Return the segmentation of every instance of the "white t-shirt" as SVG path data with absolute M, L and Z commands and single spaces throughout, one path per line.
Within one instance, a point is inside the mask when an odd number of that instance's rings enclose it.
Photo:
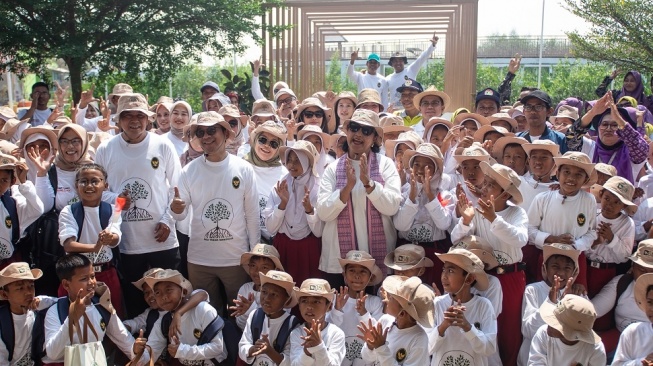
M 610 223 L 614 236 L 612 242 L 605 242 L 598 244 L 596 247 L 585 250 L 585 254 L 589 260 L 604 263 L 624 263 L 628 261 L 628 257 L 631 255 L 635 241 L 635 229 L 633 219 L 623 213 L 615 219 L 606 219 L 601 213 L 597 218 L 597 228 L 600 222 Z
M 95 207 L 90 207 L 84 206 L 84 219 L 80 238 L 77 238 L 79 228 L 75 219 L 72 213 L 71 206 L 69 205 L 64 207 L 59 216 L 59 239 L 62 246 L 64 246 L 64 242 L 69 238 L 74 237 L 77 242 L 84 244 L 95 244 L 98 240 L 99 233 L 103 230 L 101 226 L 100 219 L 99 206 Z M 111 247 L 105 245 L 99 252 L 87 253 L 81 253 L 86 256 L 95 264 L 107 263 L 112 260 L 113 256 Z M 122 235 L 120 228 L 122 220 L 121 216 L 112 214 L 107 227 L 111 233 L 118 235 L 118 243 L 120 243 L 120 239 Z M 112 204 L 112 213 L 115 208 Z
M 256 184 L 258 198 L 259 212 L 259 225 L 262 236 L 267 239 L 270 239 L 271 235 L 265 225 L 265 220 L 263 214 L 272 190 L 280 179 L 288 174 L 287 170 L 283 165 L 275 167 L 260 167 L 252 165 Z
M 370 364 L 362 359 L 361 352 L 364 342 L 357 337 L 360 333 L 357 327 L 362 322 L 366 325 L 371 318 L 375 323 L 383 314 L 383 304 L 381 298 L 373 295 L 367 295 L 365 306 L 367 311 L 364 315 L 360 316 L 356 308 L 357 299 L 350 297 L 341 310 L 332 309 L 329 313 L 331 322 L 342 330 L 345 334 L 346 354 L 342 364 L 344 366 L 359 365 Z
M 650 321 L 635 323 L 628 326 L 621 335 L 619 341 L 612 364 L 614 366 L 640 366 L 643 359 L 653 352 L 651 341 L 653 338 L 653 327 Z
M 563 366 L 580 364 L 585 365 L 606 365 L 606 353 L 603 343 L 591 344 L 583 342 L 579 342 L 574 345 L 566 345 L 559 339 L 547 336 L 547 329 L 548 325 L 543 325 L 538 330 L 534 336 L 529 355 L 528 366 L 552 366 L 550 365 Z
M 489 300 L 492 305 L 494 312 L 495 316 L 498 318 L 502 311 L 503 295 L 503 291 L 499 279 L 493 275 L 487 274 L 489 285 L 487 290 L 483 291 L 478 290 L 476 287 L 472 287 L 470 290 L 472 294 L 479 295 Z
M 173 135 L 170 131 L 162 135 L 165 138 L 169 139 L 175 148 L 175 150 L 177 154 L 177 156 L 181 156 L 187 149 L 188 147 L 188 143 Z
M 52 111 L 49 107 L 44 110 L 35 109 L 31 121 L 31 125 L 35 127 L 38 126 L 43 125 L 51 115 Z M 22 120 L 26 113 L 27 113 L 28 109 L 24 109 L 18 112 L 17 119 Z
M 527 172 L 526 174 L 520 177 L 521 183 L 519 187 L 520 193 L 522 194 L 523 200 L 519 206 L 523 208 L 527 213 L 531 205 L 531 204 L 537 195 L 543 192 L 549 191 L 549 186 L 553 184 L 557 184 L 557 182 L 551 182 L 547 183 L 541 182 L 537 182 L 533 177 L 531 173 Z
M 267 355 L 263 354 L 253 357 L 248 357 L 249 350 L 258 339 L 254 339 L 251 330 L 251 326 L 255 312 L 251 312 L 249 316 L 241 338 L 239 344 L 239 357 L 248 364 L 255 366 L 268 366 L 277 365 Z M 270 344 L 274 344 L 285 320 L 289 317 L 295 317 L 284 311 L 281 316 L 275 319 L 271 319 L 266 315 L 264 318 L 260 335 L 267 334 Z M 279 365 L 290 366 L 290 355 L 291 343 L 289 337 L 282 350 L 283 360 Z M 291 325 L 293 320 L 290 318 Z
M 174 196 L 174 191 L 181 169 L 180 161 L 171 143 L 160 136 L 149 132 L 143 141 L 133 144 L 128 144 L 121 135 L 116 136 L 99 146 L 97 150 L 95 163 L 104 166 L 108 174 L 107 182 L 113 195 L 110 201 L 115 202 L 115 198 L 127 188 L 130 192 L 131 204 L 129 208 L 122 211 L 123 219 L 122 228 L 123 236 L 120 247 L 121 254 L 140 254 L 167 250 L 178 247 L 175 229 L 175 222 L 168 207 Z M 172 231 L 164 243 L 157 242 L 154 237 L 155 228 L 158 223 L 166 224 Z
M 328 323 L 321 333 L 322 343 L 314 347 L 310 347 L 306 350 L 313 356 L 308 356 L 304 351 L 302 336 L 306 336 L 303 328 L 305 325 L 301 324 L 291 332 L 290 339 L 291 349 L 290 356 L 291 366 L 340 366 L 344 359 L 346 353 L 345 338 L 344 332 L 335 325 Z
M 634 298 L 634 282 L 632 280 L 619 299 L 616 299 L 617 293 L 617 284 L 622 275 L 619 275 L 609 281 L 595 297 L 591 299 L 597 313 L 598 318 L 608 313 L 614 306 L 617 303 L 615 310 L 615 321 L 617 329 L 621 332 L 629 325 L 636 322 L 644 322 L 648 321 L 648 317 L 637 305 Z
M 363 361 L 368 365 L 399 366 L 424 366 L 429 362 L 428 345 L 428 337 L 424 329 L 418 324 L 408 328 L 400 329 L 395 325 L 395 318 L 386 314 L 379 319 L 383 329 L 389 328 L 385 344 L 373 350 L 369 349 L 365 342 L 361 353 Z
M 378 74 L 372 75 L 366 72 L 365 74 L 358 72 L 354 70 L 354 65 L 349 64 L 347 70 L 347 74 L 350 79 L 358 85 L 358 94 L 364 89 L 369 88 L 377 90 L 381 98 L 381 103 L 384 107 L 388 107 L 388 102 L 389 92 L 388 83 L 383 75 Z
M 406 65 L 403 71 L 399 73 L 393 73 L 387 76 L 386 79 L 388 83 L 390 99 L 389 101 L 389 105 L 394 105 L 395 109 L 402 108 L 402 105 L 400 101 L 400 94 L 402 93 L 397 92 L 397 88 L 401 87 L 407 78 L 415 80 L 420 69 L 427 61 L 432 52 L 435 50 L 435 46 L 431 44 L 413 63 Z
M 398 211 L 393 218 L 393 222 L 398 231 L 398 237 L 414 242 L 433 242 L 439 240 L 445 239 L 449 228 L 453 219 L 456 202 L 455 198 L 449 191 L 440 191 L 436 188 L 431 188 L 436 192 L 436 197 L 431 201 L 429 201 L 422 183 L 417 183 L 417 190 L 416 203 L 410 199 L 410 183 L 406 183 L 402 188 L 402 202 Z M 442 203 L 438 198 L 438 196 L 442 198 Z
M 43 213 L 43 205 L 41 201 L 38 197 L 34 185 L 29 181 L 24 182 L 26 183 L 11 186 L 11 195 L 15 201 L 19 224 L 19 233 L 22 238 L 27 227 L 37 220 Z M 0 259 L 10 258 L 13 254 L 14 250 L 12 243 L 12 227 L 14 224 L 4 204 L 0 203 L 0 217 L 4 218 L 4 224 L 0 226 Z
M 188 261 L 193 264 L 214 267 L 240 266 L 240 258 L 243 253 L 247 252 L 259 242 L 259 221 L 260 213 L 257 201 L 257 185 L 251 164 L 228 153 L 226 158 L 219 162 L 210 162 L 204 157 L 197 158 L 185 166 L 180 176 L 178 187 L 181 199 L 186 203 L 186 209 L 179 215 L 171 212 L 175 219 L 182 220 L 188 215 L 191 207 L 190 231 Z

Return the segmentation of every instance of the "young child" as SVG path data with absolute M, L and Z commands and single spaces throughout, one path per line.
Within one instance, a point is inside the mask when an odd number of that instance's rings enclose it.
M 8 303 L 0 307 L 0 328 L 2 332 L 0 339 L 0 364 L 7 365 L 34 365 L 31 358 L 32 330 L 35 320 L 34 310 L 46 309 L 57 300 L 49 297 L 35 297 L 35 291 L 34 282 L 44 274 L 40 269 L 31 269 L 26 262 L 14 262 L 5 267 L 0 273 L 0 299 Z
M 592 190 L 600 201 L 601 212 L 597 218 L 597 233 L 598 237 L 586 252 L 588 262 L 587 273 L 587 288 L 590 298 L 595 296 L 609 281 L 617 275 L 617 266 L 622 263 L 626 263 L 633 250 L 633 246 L 635 242 L 635 225 L 631 217 L 637 210 L 637 205 L 632 202 L 635 188 L 628 180 L 619 176 L 608 179 L 602 186 L 593 185 Z
M 380 318 L 383 312 L 383 304 L 380 298 L 373 295 L 365 294 L 366 287 L 380 284 L 384 276 L 375 262 L 374 258 L 367 252 L 353 250 L 348 252 L 344 259 L 339 259 L 343 272 L 342 272 L 346 286 L 342 287 L 336 297 L 334 308 L 329 312 L 331 322 L 344 332 L 347 352 L 343 364 L 348 366 L 362 363 L 360 352 L 362 345 L 357 336 L 359 332 L 357 326 L 361 322 L 366 323 L 373 319 L 374 323 Z
M 463 149 L 461 155 L 454 155 L 454 159 L 459 165 L 458 172 L 452 176 L 454 179 L 456 187 L 456 197 L 460 196 L 460 192 L 464 192 L 467 197 L 475 208 L 478 200 L 477 193 L 482 189 L 484 180 L 484 175 L 480 167 L 480 162 L 490 162 L 490 154 L 478 144 L 474 144 L 468 148 Z M 459 212 L 456 211 L 457 217 L 459 217 Z
M 88 164 L 80 167 L 76 172 L 75 187 L 80 201 L 64 207 L 59 216 L 59 240 L 67 253 L 81 253 L 88 257 L 93 264 L 97 280 L 103 282 L 109 287 L 112 297 L 111 301 L 119 317 L 124 317 L 122 293 L 116 269 L 113 264 L 114 254 L 112 249 L 118 246 L 122 234 L 120 229 L 122 220 L 119 210 L 115 211 L 114 206 L 102 201 L 103 192 L 108 189 L 107 176 L 106 170 L 102 166 L 95 164 Z M 64 295 L 62 291 L 60 286 L 60 295 Z
M 412 244 L 405 244 L 398 247 L 393 251 L 387 254 L 384 260 L 384 264 L 389 268 L 392 269 L 395 275 L 409 277 L 421 277 L 424 273 L 426 268 L 433 267 L 434 263 L 430 258 L 426 257 L 424 248 L 418 245 Z
M 587 155 L 579 152 L 567 152 L 561 157 L 554 157 L 559 185 L 559 189 L 543 192 L 536 196 L 528 211 L 528 240 L 541 250 L 545 244 L 559 243 L 571 245 L 582 252 L 590 248 L 598 236 L 596 230 L 596 201 L 593 195 L 582 189 L 591 187 L 597 180 L 597 175 L 593 164 Z M 579 260 L 579 272 L 575 282 L 586 286 L 586 269 L 585 256 L 581 253 Z
M 540 327 L 535 334 L 531 345 L 528 362 L 529 366 L 562 365 L 606 365 L 606 353 L 601 338 L 591 329 L 597 316 L 592 304 L 589 300 L 575 295 L 565 295 L 558 303 L 544 302 L 540 309 L 541 316 L 546 324 Z
M 26 178 L 28 169 L 25 163 L 18 162 L 16 158 L 10 155 L 0 154 L 0 215 L 5 218 L 5 224 L 0 227 L 0 268 L 4 267 L 18 259 L 18 252 L 14 252 L 15 246 L 29 225 L 36 221 L 44 212 L 44 208 L 33 183 Z
M 241 264 L 252 280 L 252 281 L 241 286 L 238 292 L 238 298 L 233 300 L 235 305 L 228 309 L 233 311 L 231 315 L 236 318 L 236 322 L 240 329 L 244 331 L 250 313 L 259 308 L 261 303 L 260 301 L 261 281 L 260 273 L 266 274 L 269 270 L 284 271 L 277 249 L 271 245 L 259 243 L 249 252 L 243 253 L 240 260 Z
M 649 366 L 653 365 L 653 350 L 651 347 L 651 339 L 653 339 L 653 274 L 649 273 L 640 276 L 635 283 L 635 296 L 637 304 L 641 310 L 645 312 L 649 321 L 634 323 L 628 326 L 621 335 L 617 349 L 612 364 L 614 366 L 639 365 Z
M 524 138 L 507 135 L 505 137 L 501 137 L 493 144 L 492 151 L 492 155 L 498 162 L 511 168 L 521 177 L 525 175 L 528 171 L 527 160 L 527 155 L 523 147 L 523 146 L 529 142 Z
M 470 365 L 489 365 L 488 358 L 497 352 L 497 322 L 492 305 L 488 299 L 471 294 L 471 288 L 475 287 L 482 292 L 488 288 L 488 278 L 484 270 L 484 264 L 476 255 L 465 249 L 453 249 L 445 254 L 438 254 L 438 258 L 444 263 L 442 275 L 442 282 L 445 294 L 434 299 L 435 315 L 435 324 L 429 346 L 430 352 L 433 356 L 431 365 L 436 366 L 446 362 L 463 364 L 465 359 Z
M 290 275 L 281 271 L 271 270 L 266 273 L 260 273 L 261 289 L 260 293 L 261 307 L 248 315 L 247 323 L 239 343 L 239 358 L 250 365 L 260 366 L 279 365 L 290 365 L 290 347 L 289 336 L 294 327 L 298 325 L 299 321 L 295 321 L 295 317 L 285 310 L 298 304 L 293 292 L 295 282 Z
M 213 330 L 215 322 L 223 322 L 214 308 L 206 302 L 201 302 L 182 316 L 180 320 L 181 327 L 178 335 L 169 336 L 162 325 L 167 321 L 166 317 L 170 316 L 182 306 L 188 302 L 188 297 L 193 289 L 191 284 L 177 270 L 160 270 L 145 278 L 145 282 L 153 289 L 157 303 L 161 308 L 169 313 L 155 323 L 147 343 L 152 348 L 152 359 L 157 359 L 166 348 L 170 358 L 176 358 L 181 364 L 206 364 L 212 360 L 220 362 L 226 359 L 227 355 L 221 328 L 207 340 L 207 343 L 200 344 L 199 340 L 204 332 Z M 134 347 L 134 353 L 141 351 L 137 349 L 138 343 Z M 144 338 L 140 337 L 136 340 L 141 342 Z M 198 361 L 207 361 L 202 363 Z
M 306 279 L 299 288 L 294 287 L 294 293 L 298 300 L 300 313 L 305 323 L 293 330 L 290 336 L 291 349 L 290 354 L 290 361 L 292 366 L 340 366 L 345 358 L 346 352 L 345 334 L 341 329 L 325 320 L 326 315 L 331 308 L 334 297 L 334 292 L 327 281 L 320 279 Z
M 567 288 L 568 281 L 573 281 L 578 271 L 578 258 L 580 251 L 574 249 L 570 245 L 555 243 L 543 247 L 543 255 L 544 261 L 541 269 L 544 280 L 528 285 L 525 291 L 522 308 L 522 322 L 521 331 L 523 336 L 523 340 L 519 351 L 518 366 L 527 366 L 531 344 L 536 331 L 545 324 L 540 315 L 539 309 L 541 305 L 548 300 L 554 303 L 561 297 L 558 290 L 561 288 Z
M 363 360 L 366 364 L 391 365 L 425 365 L 429 362 L 428 343 L 428 337 L 424 328 L 433 328 L 433 291 L 422 283 L 418 277 L 411 277 L 403 280 L 398 276 L 390 276 L 383 284 L 383 288 L 386 294 L 386 313 L 376 325 L 371 320 L 366 323 L 361 322 L 359 326 L 360 333 L 359 338 L 366 342 L 361 352 Z
M 92 332 L 88 332 L 88 342 L 102 341 L 106 335 L 129 359 L 134 358 L 133 347 L 134 339 L 116 314 L 109 299 L 96 303 L 93 297 L 101 284 L 97 282 L 93 264 L 88 257 L 78 253 L 72 253 L 60 258 L 56 264 L 56 273 L 69 296 L 59 299 L 57 305 L 51 306 L 47 311 L 44 322 L 45 346 L 45 355 L 42 359 L 43 364 L 63 364 L 65 346 L 82 342 L 75 333 L 73 339 L 69 339 L 69 325 L 71 321 L 82 329 L 87 326 L 85 322 L 87 318 L 97 334 L 97 339 Z M 64 319 L 60 318 L 59 307 L 65 310 L 70 309 L 68 316 Z M 67 302 L 60 306 L 59 303 L 63 301 Z M 109 320 L 104 320 L 108 314 Z M 65 306 L 68 302 L 71 306 Z
M 415 150 L 405 151 L 403 158 L 403 164 L 411 169 L 409 182 L 402 187 L 402 201 L 398 210 L 393 219 L 399 238 L 406 242 L 416 243 L 425 248 L 428 257 L 435 260 L 434 253 L 446 253 L 452 244 L 446 232 L 451 225 L 455 206 L 455 198 L 448 192 L 440 189 L 443 173 L 443 157 L 438 147 L 429 143 L 423 143 Z M 424 276 L 425 283 L 439 282 L 437 278 L 441 269 L 438 265 L 426 270 Z

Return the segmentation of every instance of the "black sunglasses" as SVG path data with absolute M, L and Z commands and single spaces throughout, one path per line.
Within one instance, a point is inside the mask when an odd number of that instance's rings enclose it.
M 210 126 L 212 127 L 208 127 L 205 131 L 204 129 L 199 129 L 199 128 L 195 130 L 195 136 L 198 138 L 203 138 L 205 134 L 209 135 L 210 136 L 214 135 L 217 132 L 218 128 L 219 127 L 214 126 Z
M 238 126 L 238 121 L 234 119 L 228 121 L 229 125 L 233 128 Z
M 366 126 L 362 126 L 359 124 L 355 122 L 350 122 L 348 126 L 349 131 L 353 132 L 351 133 L 357 133 L 360 129 L 364 136 L 368 136 L 372 135 L 375 131 L 376 130 L 372 127 Z
M 260 136 L 258 139 L 258 143 L 262 145 L 269 145 L 272 149 L 276 149 L 275 150 L 279 148 L 279 144 L 277 141 L 273 140 L 269 140 L 265 137 L 264 136 Z
M 316 112 L 310 111 L 305 111 L 302 113 L 305 118 L 312 118 L 314 117 L 319 118 L 323 118 L 324 116 L 324 112 L 320 111 L 314 111 Z

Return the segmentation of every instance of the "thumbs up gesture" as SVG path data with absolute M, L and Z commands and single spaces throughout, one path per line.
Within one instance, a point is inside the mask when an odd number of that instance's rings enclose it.
M 181 199 L 178 188 L 174 187 L 175 196 L 171 203 L 170 208 L 175 214 L 182 214 L 186 207 L 186 203 Z
M 145 349 L 146 344 L 147 342 L 147 338 L 144 338 L 144 334 L 143 329 L 140 329 L 138 338 L 136 338 L 136 339 L 133 346 L 133 351 L 135 355 L 142 355 Z

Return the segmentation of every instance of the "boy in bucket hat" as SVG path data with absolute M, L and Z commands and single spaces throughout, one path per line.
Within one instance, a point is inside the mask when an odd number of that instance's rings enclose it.
M 542 318 L 546 324 L 539 328 L 533 339 L 529 355 L 528 365 L 606 365 L 606 352 L 601 339 L 592 329 L 596 316 L 595 308 L 590 301 L 577 295 L 566 295 L 556 304 L 547 301 L 541 306 L 540 311 Z
M 432 328 L 434 323 L 433 304 L 434 295 L 431 289 L 422 283 L 418 277 L 403 278 L 399 276 L 390 276 L 382 283 L 386 294 L 386 314 L 375 325 L 371 320 L 367 322 L 360 322 L 358 338 L 365 342 L 361 354 L 365 364 L 396 365 L 427 365 L 429 360 L 428 339 L 425 328 Z
M 315 366 L 338 366 L 342 364 L 347 352 L 344 332 L 339 328 L 325 319 L 327 314 L 332 307 L 332 303 L 334 299 L 334 292 L 326 280 L 312 278 L 303 281 L 300 287 L 295 287 L 294 292 L 298 301 L 299 311 L 304 321 L 301 326 L 294 329 L 290 336 L 291 351 L 290 358 L 292 365 Z
M 358 57 L 358 50 L 351 53 L 350 62 L 347 69 L 347 75 L 353 82 L 357 84 L 359 93 L 366 88 L 371 88 L 375 90 L 379 93 L 381 99 L 382 109 L 388 106 L 389 89 L 387 80 L 381 75 L 377 74 L 380 64 L 380 57 L 374 53 L 369 54 L 366 64 L 367 69 L 365 73 L 358 72 L 354 70 L 354 64 Z
M 384 260 L 384 264 L 389 268 L 392 269 L 395 275 L 409 277 L 419 277 L 423 275 L 426 268 L 434 267 L 434 262 L 426 256 L 424 248 L 418 245 L 412 244 L 405 244 L 398 247 L 387 255 Z
M 641 364 L 647 366 L 653 365 L 653 355 L 650 342 L 653 337 L 653 327 L 651 322 L 653 322 L 653 274 L 646 274 L 639 277 L 635 283 L 635 297 L 637 304 L 647 315 L 648 321 L 634 323 L 628 326 L 621 335 L 612 365 L 618 366 L 625 365 L 637 365 Z
M 486 298 L 472 294 L 471 288 L 475 287 L 481 291 L 487 290 L 489 284 L 487 275 L 484 270 L 484 264 L 476 255 L 465 249 L 451 249 L 448 253 L 438 254 L 438 259 L 443 262 L 444 266 L 441 277 L 445 294 L 434 299 L 435 317 L 435 323 L 430 340 L 429 350 L 433 357 L 431 365 L 456 362 L 462 364 L 464 359 L 469 365 L 489 365 L 488 358 L 497 352 L 497 323 L 492 304 Z

